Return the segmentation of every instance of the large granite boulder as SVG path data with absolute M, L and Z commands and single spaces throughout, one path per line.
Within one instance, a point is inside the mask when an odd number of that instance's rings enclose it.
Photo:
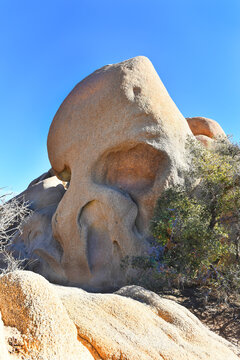
M 15 257 L 28 260 L 28 269 L 38 272 L 52 282 L 64 285 L 78 286 L 91 291 L 108 291 L 124 285 L 128 276 L 132 277 L 132 268 L 121 269 L 122 260 L 128 256 L 144 255 L 149 249 L 149 222 L 152 217 L 155 203 L 162 190 L 172 183 L 181 182 L 183 170 L 187 167 L 187 156 L 185 146 L 187 138 L 196 136 L 206 144 L 224 131 L 215 121 L 203 118 L 184 118 L 170 97 L 150 61 L 144 57 L 137 57 L 118 64 L 108 65 L 96 71 L 78 84 L 66 98 L 55 115 L 49 131 L 48 140 L 48 151 L 52 169 L 35 179 L 18 198 L 29 202 L 32 213 L 22 225 L 22 229 L 14 237 L 9 249 Z
M 106 290 L 112 287 L 117 287 L 124 283 L 124 275 L 119 265 L 124 256 L 140 255 L 147 251 L 148 225 L 152 216 L 155 202 L 164 187 L 170 183 L 179 181 L 182 170 L 186 167 L 185 144 L 187 137 L 191 135 L 188 124 L 171 99 L 150 61 L 144 57 L 137 57 L 118 64 L 108 65 L 96 71 L 78 84 L 63 102 L 53 120 L 48 134 L 48 154 L 54 172 L 62 181 L 70 181 L 69 188 L 59 204 L 52 221 L 53 236 L 61 244 L 63 251 L 61 263 L 66 277 L 70 283 L 92 290 Z
M 152 216 L 155 203 L 162 190 L 170 184 L 182 182 L 182 174 L 188 165 L 185 145 L 188 137 L 196 137 L 206 145 L 223 132 L 218 124 L 209 119 L 199 118 L 185 119 L 174 104 L 149 60 L 144 57 L 137 57 L 118 64 L 108 65 L 96 71 L 78 84 L 63 102 L 53 120 L 48 137 L 48 151 L 52 169 L 32 181 L 27 189 L 17 197 L 17 201 L 26 201 L 31 211 L 6 249 L 16 258 L 27 259 L 27 268 L 42 275 L 46 278 L 29 271 L 18 271 L 0 276 L 0 310 L 3 324 L 0 320 L 0 359 L 43 360 L 161 360 L 206 360 L 237 360 L 233 346 L 204 327 L 199 320 L 184 308 L 149 291 L 135 286 L 122 288 L 113 294 L 90 294 L 83 290 L 106 291 L 122 287 L 132 269 L 121 269 L 122 260 L 127 256 L 143 255 L 149 250 L 149 222 Z M 54 283 L 76 287 L 67 287 L 50 284 L 46 279 Z

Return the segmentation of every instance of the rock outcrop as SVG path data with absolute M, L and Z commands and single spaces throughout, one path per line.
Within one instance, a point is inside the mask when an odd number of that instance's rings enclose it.
M 83 339 L 88 348 L 101 359 L 131 359 L 138 360 L 163 359 L 174 360 L 212 359 L 217 360 L 235 357 L 227 347 L 231 345 L 211 332 L 193 315 L 183 307 L 170 300 L 164 299 L 155 294 L 140 287 L 132 286 L 123 288 L 115 294 L 88 294 L 79 289 L 65 288 L 58 290 L 59 295 L 70 317 L 77 326 L 79 337 Z
M 115 294 L 91 294 L 79 289 L 52 285 L 39 275 L 25 271 L 17 271 L 6 275 L 0 278 L 0 307 L 5 328 L 11 329 L 16 335 L 14 345 L 12 337 L 6 339 L 11 350 L 10 360 L 14 354 L 16 359 L 39 360 L 108 360 L 112 359 L 119 360 L 183 360 L 237 360 L 233 346 L 207 329 L 196 317 L 183 307 L 170 300 L 164 299 L 153 293 L 142 288 L 134 286 L 122 288 Z M 1 337 L 0 343 L 5 343 Z
M 60 262 L 62 251 L 60 244 L 53 238 L 51 222 L 54 214 L 58 205 L 66 191 L 61 181 L 49 171 L 33 181 L 24 192 L 17 196 L 17 200 L 27 202 L 31 212 L 22 225 L 21 230 L 15 234 L 9 247 L 9 251 L 13 253 L 14 257 L 27 260 L 27 265 L 28 269 L 39 273 L 45 277 L 50 281 L 64 283 L 64 274 Z
M 205 147 L 209 147 L 213 146 L 214 142 L 215 139 L 227 137 L 225 133 L 219 124 L 214 120 L 203 117 L 192 117 L 190 118 L 186 118 L 187 121 L 190 128 L 196 139 L 200 141 Z
M 8 345 L 12 345 L 11 354 L 18 356 L 21 360 L 21 354 L 25 359 L 38 360 L 94 360 L 89 352 L 77 339 L 77 330 L 73 323 L 69 318 L 65 309 L 59 298 L 53 289 L 51 284 L 41 276 L 27 271 L 17 271 L 0 277 L 0 309 L 5 327 L 9 327 L 8 333 L 16 334 L 14 343 L 11 336 L 8 339 Z M 9 331 L 10 327 L 13 331 Z
M 200 118 L 185 119 L 172 101 L 149 60 L 144 57 L 137 57 L 118 64 L 108 65 L 96 71 L 78 84 L 64 101 L 54 118 L 48 136 L 48 151 L 52 169 L 35 179 L 24 192 L 16 198 L 20 201 L 27 201 L 31 212 L 13 238 L 7 249 L 17 258 L 28 260 L 28 268 L 42 275 L 46 278 L 29 271 L 19 271 L 0 276 L 0 310 L 4 324 L 0 323 L 0 359 L 43 360 L 188 360 L 237 360 L 230 344 L 207 329 L 186 309 L 151 292 L 135 286 L 122 288 L 113 294 L 93 294 L 85 291 L 107 291 L 121 287 L 132 270 L 127 268 L 123 271 L 120 264 L 125 257 L 145 254 L 148 250 L 149 242 L 148 224 L 152 216 L 155 203 L 162 190 L 170 184 L 181 182 L 183 172 L 188 166 L 185 148 L 187 137 L 195 137 L 207 146 L 216 137 L 224 134 L 220 126 L 212 120 Z M 47 280 L 61 285 L 50 284 Z M 65 287 L 59 285 L 78 286 Z
M 149 229 L 148 225 L 153 213 L 155 203 L 161 192 L 169 184 L 181 181 L 182 171 L 187 167 L 187 157 L 185 151 L 186 138 L 193 136 L 187 122 L 171 99 L 150 61 L 144 57 L 137 57 L 118 64 L 108 65 L 96 71 L 78 84 L 63 102 L 53 120 L 48 134 L 48 151 L 52 169 L 32 182 L 22 196 L 30 202 L 33 213 L 23 225 L 22 232 L 15 236 L 11 249 L 16 257 L 31 259 L 28 268 L 41 274 L 49 280 L 63 285 L 80 286 L 89 291 L 108 291 L 124 285 L 131 269 L 121 270 L 121 261 L 127 256 L 146 254 L 148 250 Z M 66 188 L 61 181 L 70 182 Z
M 120 285 L 125 281 L 119 264 L 124 256 L 140 255 L 147 250 L 148 224 L 152 216 L 155 202 L 163 188 L 170 182 L 180 181 L 181 171 L 186 167 L 185 146 L 186 139 L 191 133 L 186 121 L 173 102 L 162 83 L 150 61 L 144 57 L 137 57 L 118 64 L 108 65 L 96 71 L 78 84 L 63 102 L 53 120 L 48 134 L 48 152 L 50 161 L 56 175 L 63 181 L 70 181 L 70 185 L 64 197 L 60 202 L 52 220 L 53 235 L 63 248 L 62 267 L 69 282 L 96 291 L 106 290 Z
M 32 182 L 27 189 L 18 198 L 28 201 L 33 212 L 26 220 L 22 227 L 22 231 L 15 236 L 10 249 L 16 257 L 29 259 L 28 269 L 38 272 L 50 281 L 64 285 L 79 286 L 91 291 L 108 291 L 124 285 L 131 269 L 121 270 L 122 259 L 128 256 L 145 254 L 148 250 L 148 242 L 149 236 L 148 225 L 153 213 L 154 205 L 162 190 L 170 184 L 181 181 L 182 171 L 187 167 L 187 158 L 185 150 L 186 139 L 193 135 L 206 146 L 211 146 L 214 138 L 224 134 L 223 130 L 214 120 L 198 117 L 185 119 L 174 104 L 149 60 L 144 57 L 137 57 L 118 64 L 108 65 L 96 71 L 78 84 L 63 102 L 56 114 L 50 128 L 48 138 L 48 151 L 52 168 Z M 65 186 L 65 180 L 70 186 Z

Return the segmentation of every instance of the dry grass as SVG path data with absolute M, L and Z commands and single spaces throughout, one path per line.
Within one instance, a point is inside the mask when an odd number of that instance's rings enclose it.
M 0 270 L 0 274 L 4 274 L 24 267 L 25 260 L 19 259 L 15 259 L 11 252 L 10 253 L 7 249 L 11 242 L 11 239 L 17 231 L 21 231 L 21 225 L 24 220 L 29 214 L 30 212 L 28 207 L 28 203 L 25 202 L 24 199 L 16 198 L 6 201 L 6 200 L 9 195 L 10 194 L 0 195 L 0 257 L 1 263 Z

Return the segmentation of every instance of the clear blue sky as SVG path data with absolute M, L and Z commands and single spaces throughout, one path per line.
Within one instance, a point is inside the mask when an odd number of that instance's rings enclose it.
M 217 120 L 228 134 L 233 134 L 236 140 L 240 139 L 240 0 L 94 0 L 0 0 L 0 43 L 1 47 L 0 66 L 0 92 L 1 104 L 0 109 L 1 131 L 0 152 L 1 156 L 0 187 L 7 186 L 9 190 L 17 192 L 24 190 L 30 181 L 51 167 L 47 158 L 46 142 L 48 130 L 53 117 L 62 101 L 77 82 L 98 68 L 106 64 L 118 62 L 139 55 L 144 55 L 150 58 L 171 96 L 185 117 L 201 115 Z

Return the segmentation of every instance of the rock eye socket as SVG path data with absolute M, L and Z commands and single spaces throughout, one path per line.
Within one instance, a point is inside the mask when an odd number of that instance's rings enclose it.
M 125 144 L 120 148 L 111 150 L 106 153 L 97 161 L 97 165 L 94 172 L 94 181 L 118 188 L 132 195 L 147 192 L 153 185 L 159 168 L 166 169 L 168 160 L 166 155 L 147 144 L 138 144 L 133 147 Z

